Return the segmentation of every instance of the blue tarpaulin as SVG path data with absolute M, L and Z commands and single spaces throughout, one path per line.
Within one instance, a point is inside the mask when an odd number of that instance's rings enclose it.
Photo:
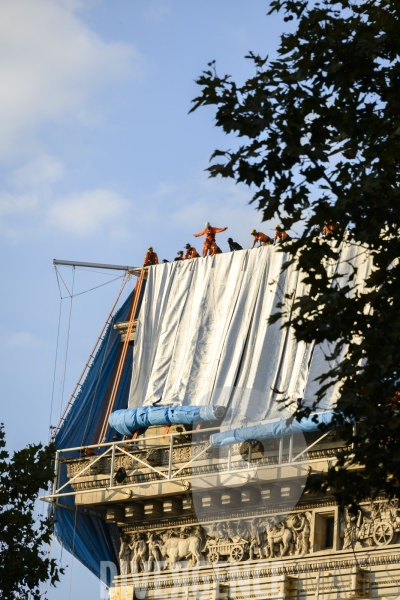
M 98 441 L 113 383 L 122 347 L 120 334 L 112 328 L 114 323 L 128 320 L 129 311 L 132 304 L 132 294 L 130 294 L 109 325 L 79 394 L 74 401 L 55 438 L 55 442 L 57 450 L 93 444 Z M 75 505 L 74 495 L 58 498 L 59 503 L 55 508 L 55 533 L 60 543 L 98 577 L 100 576 L 100 561 L 110 561 L 118 565 L 119 534 L 117 526 L 107 524 L 93 511 L 84 512 L 83 508 Z M 114 408 L 119 409 L 127 407 L 132 366 L 132 353 L 128 350 L 123 369 Z M 66 464 L 61 464 L 59 486 L 67 481 Z M 109 427 L 105 441 L 110 442 L 116 433 Z M 77 458 L 79 453 L 69 453 L 67 458 Z M 71 492 L 72 488 L 68 485 L 62 492 Z M 144 289 L 142 285 L 142 296 Z
M 334 415 L 333 411 L 328 411 L 311 415 L 298 421 L 294 420 L 288 425 L 286 419 L 244 428 L 239 428 L 210 435 L 210 444 L 215 447 L 225 446 L 249 441 L 260 440 L 279 437 L 299 433 L 305 433 L 318 430 L 320 425 L 330 427 Z
M 130 436 L 137 430 L 154 425 L 186 424 L 189 425 L 206 421 L 214 421 L 223 417 L 225 413 L 225 408 L 210 405 L 204 406 L 153 406 L 151 407 L 147 406 L 123 410 L 117 410 L 110 415 L 109 422 L 110 426 L 123 435 Z

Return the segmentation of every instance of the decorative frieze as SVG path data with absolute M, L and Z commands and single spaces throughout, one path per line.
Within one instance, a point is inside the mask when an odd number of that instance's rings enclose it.
M 295 556 L 303 556 L 310 553 L 311 513 L 300 512 L 290 515 L 284 519 L 277 517 L 262 517 L 238 521 L 214 522 L 207 526 L 203 525 L 183 526 L 165 531 L 161 529 L 151 531 L 145 530 L 124 534 L 121 538 L 120 559 L 125 562 L 121 569 L 124 573 L 136 573 L 147 570 L 156 569 L 158 563 L 171 570 L 182 557 L 189 561 L 190 566 L 219 563 L 221 561 L 240 562 L 245 560 L 281 558 L 288 555 Z M 154 561 L 150 556 L 159 557 Z
M 365 547 L 376 546 L 385 546 L 396 542 L 398 534 L 400 530 L 400 511 L 399 502 L 397 498 L 390 500 L 385 500 L 374 502 L 362 507 L 355 511 L 345 507 L 343 514 L 340 515 L 340 536 L 343 540 L 343 549 L 352 549 L 356 550 Z
M 205 514 L 200 527 L 196 515 L 188 517 L 170 518 L 156 522 L 124 524 L 123 528 L 126 534 L 131 535 L 138 533 L 145 536 L 151 534 L 159 538 L 162 533 L 169 538 L 182 538 L 182 531 L 185 538 L 195 529 L 198 536 L 201 528 L 204 543 L 202 549 L 203 559 L 211 563 L 221 560 L 244 560 L 281 558 L 287 556 L 304 556 L 333 546 L 325 546 L 316 540 L 320 537 L 320 531 L 312 532 L 313 527 L 318 530 L 335 513 L 330 511 L 318 512 L 329 507 L 336 508 L 334 499 L 309 503 L 302 502 L 287 516 L 275 510 L 264 507 L 252 510 L 229 510 L 223 513 L 211 511 L 209 515 Z M 339 546 L 335 549 L 350 550 L 387 545 L 396 543 L 400 525 L 398 501 L 381 500 L 372 504 L 363 505 L 356 515 L 346 509 L 343 514 L 339 513 Z M 206 502 L 213 502 L 214 492 L 204 496 Z M 313 511 L 320 520 L 313 520 Z M 241 546 L 241 551 L 235 546 Z

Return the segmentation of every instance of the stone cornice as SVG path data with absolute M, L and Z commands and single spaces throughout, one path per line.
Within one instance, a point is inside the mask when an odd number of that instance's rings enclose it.
M 270 578 L 278 575 L 297 576 L 302 574 L 323 573 L 327 571 L 334 572 L 340 570 L 348 571 L 355 567 L 368 570 L 372 567 L 381 565 L 396 564 L 400 563 L 400 553 L 383 554 L 380 550 L 379 555 L 362 557 L 356 556 L 318 561 L 317 556 L 313 559 L 309 557 L 303 559 L 298 557 L 287 557 L 278 560 L 286 562 L 292 561 L 293 564 L 266 567 L 254 561 L 236 564 L 234 570 L 227 565 L 219 565 L 215 573 L 207 566 L 196 569 L 197 573 L 193 575 L 186 574 L 184 570 L 172 577 L 170 571 L 164 571 L 161 575 L 157 573 L 147 573 L 134 577 L 133 581 L 138 581 L 139 585 L 150 590 L 165 589 L 175 587 L 193 586 L 215 582 L 226 583 L 237 580 L 251 580 L 257 578 Z M 337 585 L 324 586 L 325 590 L 339 589 Z M 356 554 L 371 552 L 371 550 L 363 549 Z M 341 589 L 348 589 L 350 585 L 342 585 Z M 200 569 L 211 572 L 200 573 Z M 129 575 L 128 582 L 133 580 Z
M 277 505 L 273 508 L 269 508 L 263 504 L 260 508 L 237 510 L 222 511 L 208 516 L 202 515 L 201 523 L 208 524 L 222 522 L 226 522 L 227 518 L 231 521 L 241 520 L 247 518 L 261 517 L 267 515 L 277 515 L 302 512 L 317 509 L 333 507 L 338 506 L 334 498 L 323 499 L 310 502 L 306 501 L 299 501 L 294 509 L 292 503 L 284 503 Z M 143 521 L 139 524 L 133 523 L 127 523 L 123 525 L 123 530 L 127 533 L 131 533 L 144 531 L 149 532 L 162 529 L 172 529 L 178 527 L 196 525 L 200 522 L 195 515 L 184 517 L 177 517 L 173 518 L 169 517 L 163 520 Z

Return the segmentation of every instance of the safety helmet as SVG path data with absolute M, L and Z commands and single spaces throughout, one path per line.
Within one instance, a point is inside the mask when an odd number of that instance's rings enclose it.
M 283 229 L 283 226 L 279 224 L 278 223 L 275 227 L 275 229 Z
M 252 236 L 253 235 L 254 235 L 258 232 L 254 229 L 250 232 Z
M 206 222 L 205 225 L 206 228 L 211 226 L 209 222 Z
M 149 247 L 148 248 L 149 251 L 153 251 L 153 247 L 151 246 Z
M 190 249 L 191 248 L 191 244 L 187 243 L 185 246 L 186 249 Z

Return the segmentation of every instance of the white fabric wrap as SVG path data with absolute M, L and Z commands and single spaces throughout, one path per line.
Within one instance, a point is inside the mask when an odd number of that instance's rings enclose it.
M 289 410 L 277 403 L 277 399 L 285 397 L 292 399 L 305 397 L 307 404 L 312 405 L 320 385 L 316 378 L 328 370 L 329 364 L 326 359 L 329 349 L 327 345 L 315 346 L 297 342 L 291 329 L 282 327 L 282 320 L 268 325 L 268 317 L 279 309 L 277 305 L 282 302 L 290 312 L 294 299 L 307 293 L 301 274 L 294 264 L 282 272 L 281 268 L 288 256 L 275 247 L 267 246 L 256 249 L 226 253 L 210 257 L 185 261 L 178 261 L 150 268 L 138 321 L 134 351 L 134 360 L 129 402 L 129 408 L 145 405 L 201 405 L 211 403 L 229 407 L 225 427 L 241 424 L 249 425 L 289 416 Z M 343 286 L 355 265 L 358 270 L 354 285 L 361 289 L 371 267 L 371 259 L 360 246 L 346 244 L 341 250 L 340 261 L 329 268 L 336 268 L 343 275 L 338 284 Z M 338 389 L 334 388 L 327 393 L 322 409 L 331 407 L 337 397 Z
M 341 249 L 340 258 L 335 267 L 336 272 L 340 277 L 334 281 L 338 287 L 350 286 L 349 296 L 352 297 L 357 293 L 361 293 L 365 286 L 365 281 L 370 274 L 373 262 L 370 253 L 361 245 L 351 243 L 345 243 Z M 323 381 L 318 380 L 322 375 L 338 365 L 346 354 L 347 348 L 343 347 L 340 355 L 338 359 L 329 361 L 328 358 L 334 351 L 334 344 L 325 341 L 321 344 L 316 345 L 312 350 L 312 355 L 311 360 L 307 374 L 306 384 L 304 388 L 304 403 L 311 407 L 317 398 L 317 393 L 321 386 L 330 383 L 331 380 L 327 379 Z M 341 384 L 337 383 L 329 388 L 326 392 L 323 399 L 318 403 L 318 410 L 327 410 L 333 407 L 336 403 L 340 394 Z

